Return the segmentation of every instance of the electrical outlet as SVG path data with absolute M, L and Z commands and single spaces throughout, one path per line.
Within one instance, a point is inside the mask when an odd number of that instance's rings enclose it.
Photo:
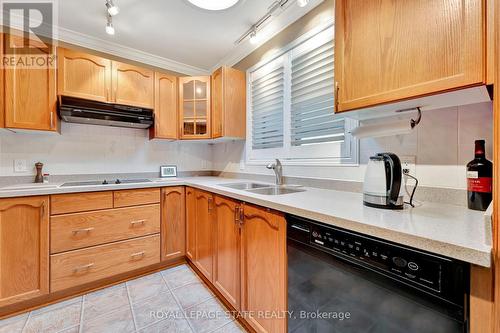
M 14 161 L 14 172 L 18 173 L 27 172 L 27 161 L 23 159 L 17 159 L 15 160 Z
M 403 175 L 407 173 L 413 176 L 416 176 L 416 157 L 414 156 L 401 156 L 400 159 L 403 172 Z

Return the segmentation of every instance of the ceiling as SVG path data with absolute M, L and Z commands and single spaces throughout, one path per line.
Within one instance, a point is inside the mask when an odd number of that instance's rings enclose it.
M 192 5 L 186 0 L 114 0 L 120 9 L 120 13 L 112 19 L 117 33 L 113 36 L 105 34 L 106 15 L 105 0 L 60 0 L 59 5 L 59 26 L 65 33 L 60 33 L 61 39 L 72 43 L 72 38 L 64 38 L 74 33 L 73 39 L 77 42 L 89 37 L 95 42 L 102 42 L 125 47 L 129 52 L 133 49 L 163 59 L 178 63 L 180 69 L 184 65 L 191 66 L 191 70 L 183 72 L 209 71 L 236 48 L 234 42 L 244 33 L 262 16 L 266 13 L 273 0 L 242 0 L 231 8 L 221 11 L 209 11 L 198 8 Z

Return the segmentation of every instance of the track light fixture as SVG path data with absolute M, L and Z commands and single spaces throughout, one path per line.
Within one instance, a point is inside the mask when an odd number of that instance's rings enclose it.
M 112 16 L 108 13 L 107 17 L 106 32 L 106 33 L 110 35 L 114 35 L 115 34 L 115 30 L 112 21 Z
M 299 7 L 303 7 L 307 6 L 307 5 L 309 2 L 309 0 L 297 0 L 297 4 Z
M 118 14 L 119 12 L 119 7 L 114 4 L 113 0 L 106 0 L 106 5 L 105 3 L 108 12 L 110 16 L 114 16 Z

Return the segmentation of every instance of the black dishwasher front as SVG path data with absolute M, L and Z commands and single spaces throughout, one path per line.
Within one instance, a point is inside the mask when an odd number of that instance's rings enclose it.
M 459 261 L 439 256 L 383 240 L 294 216 L 287 216 L 288 248 L 288 308 L 290 312 L 288 332 L 317 332 L 362 333 L 366 332 L 397 333 L 429 333 L 468 332 L 468 299 L 469 265 Z

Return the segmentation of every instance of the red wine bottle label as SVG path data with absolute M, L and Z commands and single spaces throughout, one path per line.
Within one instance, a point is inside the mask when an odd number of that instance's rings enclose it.
M 468 191 L 472 192 L 491 193 L 492 191 L 492 177 L 479 177 L 477 171 L 468 171 L 467 174 Z

